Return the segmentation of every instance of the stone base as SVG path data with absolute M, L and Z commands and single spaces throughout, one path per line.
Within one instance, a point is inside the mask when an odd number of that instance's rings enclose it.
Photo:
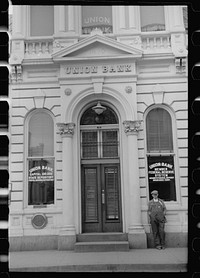
M 132 249 L 143 249 L 147 248 L 147 238 L 145 233 L 129 233 L 128 236 L 129 248 Z
M 76 235 L 59 235 L 58 238 L 58 250 L 74 250 L 74 246 L 76 242 Z
M 30 236 L 10 237 L 9 240 L 9 251 L 28 251 L 47 250 L 56 250 L 58 245 L 58 240 L 56 234 L 55 236 L 53 235 L 46 235 L 44 236 Z
M 178 233 L 166 233 L 165 236 L 166 247 L 187 247 L 188 241 L 188 233 L 180 233 L 176 232 Z M 150 248 L 154 248 L 154 242 L 152 233 L 148 233 L 146 234 L 147 238 L 147 247 Z

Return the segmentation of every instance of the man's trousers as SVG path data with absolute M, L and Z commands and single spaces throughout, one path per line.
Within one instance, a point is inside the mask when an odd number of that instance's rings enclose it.
M 154 240 L 155 247 L 156 246 L 160 246 L 158 245 L 164 246 L 165 244 L 165 234 L 164 229 L 165 223 L 154 221 L 156 220 L 151 220 L 151 224 Z

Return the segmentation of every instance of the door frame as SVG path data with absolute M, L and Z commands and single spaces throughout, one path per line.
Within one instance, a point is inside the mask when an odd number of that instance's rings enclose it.
M 122 213 L 122 206 L 121 185 L 120 164 L 118 159 L 118 162 L 112 163 L 106 162 L 108 163 L 101 163 L 101 162 L 93 164 L 94 163 L 82 164 L 81 167 L 81 201 L 82 215 L 81 219 L 82 229 L 82 233 L 101 232 L 101 233 L 110 232 L 122 232 L 123 228 Z M 102 203 L 103 191 L 104 189 L 104 197 L 106 201 L 106 194 L 105 181 L 104 183 L 105 177 L 104 173 L 105 175 L 104 168 L 109 167 L 115 166 L 117 167 L 118 185 L 118 195 L 119 197 L 118 202 L 119 216 L 119 220 L 110 220 L 106 219 L 106 202 Z M 97 222 L 88 222 L 88 224 L 84 223 L 85 215 L 85 192 L 84 169 L 88 168 L 93 168 L 97 169 L 96 175 L 97 181 Z M 93 224 L 96 223 L 96 226 Z

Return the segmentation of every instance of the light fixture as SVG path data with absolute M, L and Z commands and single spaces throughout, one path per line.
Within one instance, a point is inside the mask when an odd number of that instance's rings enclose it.
M 100 102 L 99 100 L 97 104 L 97 105 L 93 107 L 92 106 L 92 110 L 94 110 L 96 114 L 100 115 L 101 114 L 106 110 L 106 107 L 103 107 Z

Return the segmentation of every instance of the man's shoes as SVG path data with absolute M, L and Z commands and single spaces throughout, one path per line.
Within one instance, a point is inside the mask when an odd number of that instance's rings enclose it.
M 162 247 L 160 246 L 156 246 L 156 249 L 161 250 Z
M 165 247 L 165 246 L 161 246 L 161 247 L 164 251 Z

